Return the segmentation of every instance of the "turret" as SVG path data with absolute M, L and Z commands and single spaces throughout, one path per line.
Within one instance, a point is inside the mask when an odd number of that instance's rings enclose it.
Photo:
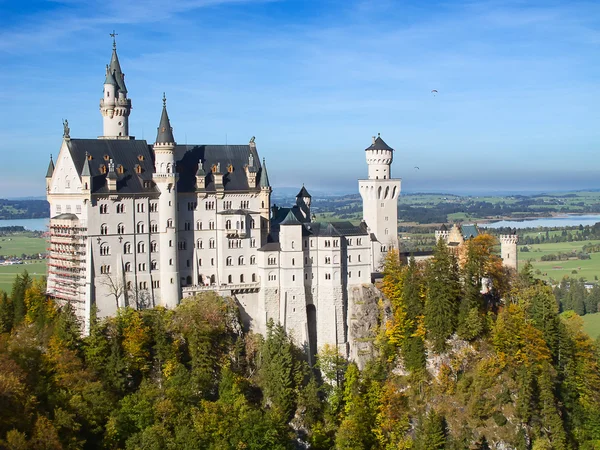
M 180 295 L 178 265 L 179 264 L 177 251 L 178 245 L 177 183 L 178 175 L 176 171 L 175 150 L 176 144 L 166 107 L 166 97 L 163 92 L 163 108 L 154 146 L 155 162 L 155 170 L 152 178 L 160 191 L 159 204 L 159 269 L 153 273 L 153 277 L 160 278 L 160 301 L 162 306 L 173 308 L 179 303 Z
M 108 171 L 106 179 L 107 181 L 107 187 L 110 192 L 115 192 L 117 189 L 117 182 L 118 178 L 115 169 L 114 161 L 110 158 L 108 166 Z
M 310 214 L 311 196 L 303 185 L 300 191 L 296 197 L 296 204 L 302 213 L 307 222 L 310 221 Z
M 435 231 L 435 239 L 437 243 L 440 239 L 443 239 L 446 243 L 448 242 L 449 232 L 445 224 L 441 224 L 443 225 L 439 228 L 441 229 Z
M 116 34 L 112 32 L 113 40 L 113 50 L 110 63 L 106 68 L 106 72 L 103 93 L 103 97 L 100 101 L 100 110 L 103 117 L 103 134 L 102 138 L 115 139 L 129 139 L 129 133 L 128 120 L 131 109 L 131 100 L 127 98 L 127 89 L 125 85 L 124 78 L 116 51 L 116 42 L 114 38 Z
M 51 154 L 49 164 L 46 175 L 46 187 L 48 193 L 50 190 L 52 177 L 54 172 L 55 167 Z
M 499 238 L 501 246 L 501 257 L 503 261 L 503 265 L 508 268 L 517 271 L 518 269 L 518 237 L 516 229 L 509 233 L 510 234 L 500 235 Z
M 203 167 L 203 162 L 201 158 L 198 163 L 198 168 L 196 172 L 196 189 L 199 190 L 204 190 L 205 188 L 206 177 L 206 173 Z
M 83 193 L 89 194 L 92 189 L 92 182 L 91 171 L 89 163 L 89 156 L 86 151 L 84 163 L 81 174 L 82 188 Z
M 359 191 L 363 201 L 363 219 L 367 225 L 369 232 L 375 236 L 377 242 L 373 244 L 372 272 L 377 272 L 381 269 L 386 253 L 392 248 L 398 248 L 398 236 L 397 232 L 398 222 L 398 198 L 400 194 L 401 179 L 391 179 L 391 164 L 393 160 L 393 149 L 386 144 L 378 134 L 369 147 L 365 149 L 366 159 L 368 167 L 368 179 L 359 180 Z
M 266 243 L 267 236 L 270 231 L 270 198 L 272 190 L 269 181 L 265 159 L 264 158 L 260 170 L 259 181 L 261 206 L 259 212 L 260 210 L 261 219 L 263 223 L 261 226 L 261 230 L 263 230 L 263 235 L 261 238 L 261 244 Z
M 391 178 L 391 164 L 393 161 L 393 149 L 389 147 L 381 138 L 379 133 L 376 139 L 373 135 L 373 141 L 371 146 L 365 149 L 366 159 L 368 166 L 368 179 L 387 179 Z

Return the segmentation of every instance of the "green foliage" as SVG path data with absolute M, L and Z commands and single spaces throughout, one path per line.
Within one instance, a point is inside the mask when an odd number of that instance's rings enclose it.
M 450 252 L 444 240 L 440 239 L 436 247 L 433 259 L 427 269 L 426 278 L 427 292 L 425 304 L 425 324 L 427 331 L 427 338 L 431 341 L 433 349 L 436 353 L 442 353 L 446 348 L 446 340 L 456 331 L 458 303 L 460 292 L 458 269 L 456 258 Z

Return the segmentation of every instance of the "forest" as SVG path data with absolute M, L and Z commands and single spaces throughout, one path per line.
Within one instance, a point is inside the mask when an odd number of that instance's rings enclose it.
M 422 263 L 399 264 L 397 255 L 390 251 L 381 288 L 387 300 L 379 304 L 380 318 L 374 337 L 377 356 L 361 369 L 330 347 L 321 348 L 312 368 L 305 353 L 279 324 L 271 322 L 264 337 L 241 328 L 236 301 L 209 293 L 182 301 L 176 309 L 120 309 L 116 317 L 99 319 L 93 313 L 89 336 L 83 337 L 71 305 L 58 305 L 45 296 L 44 280 L 32 280 L 26 272 L 16 278 L 10 293 L 0 293 L 0 447 L 8 449 L 382 449 L 492 449 L 547 450 L 600 448 L 600 347 L 581 330 L 582 320 L 573 310 L 559 314 L 559 305 L 551 288 L 533 277 L 529 264 L 518 274 L 508 272 L 494 253 L 495 238 L 484 234 L 470 241 L 459 254 L 451 252 L 441 239 L 432 260 Z

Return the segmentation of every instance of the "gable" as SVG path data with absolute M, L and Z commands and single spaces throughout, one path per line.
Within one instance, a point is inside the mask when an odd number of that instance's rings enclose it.
M 68 148 L 67 142 L 64 139 L 56 161 L 55 166 L 50 185 L 50 193 L 58 193 L 62 194 L 69 193 L 80 193 L 82 189 L 82 185 L 79 173 L 74 162 L 71 154 Z

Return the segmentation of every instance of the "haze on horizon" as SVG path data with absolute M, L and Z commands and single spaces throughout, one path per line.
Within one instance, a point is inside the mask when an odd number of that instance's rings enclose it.
M 454 2 L 415 1 L 187 0 L 174 2 L 125 0 L 79 0 L 11 2 L 0 0 L 4 23 L 0 43 L 3 62 L 0 119 L 1 142 L 0 197 L 44 195 L 44 177 L 50 153 L 56 157 L 62 139 L 62 118 L 68 118 L 72 137 L 94 138 L 103 132 L 98 105 L 111 48 L 110 31 L 116 29 L 119 54 L 133 106 L 130 122 L 131 135 L 153 142 L 160 115 L 162 91 L 166 91 L 175 137 L 179 143 L 246 143 L 254 135 L 260 155 L 266 158 L 273 187 L 306 185 L 308 189 L 356 193 L 357 179 L 367 175 L 363 151 L 377 133 L 396 150 L 392 176 L 403 178 L 403 189 L 413 192 L 543 191 L 599 188 L 600 159 L 596 157 L 600 135 L 597 106 L 599 102 L 600 3 L 549 1 L 476 1 Z

